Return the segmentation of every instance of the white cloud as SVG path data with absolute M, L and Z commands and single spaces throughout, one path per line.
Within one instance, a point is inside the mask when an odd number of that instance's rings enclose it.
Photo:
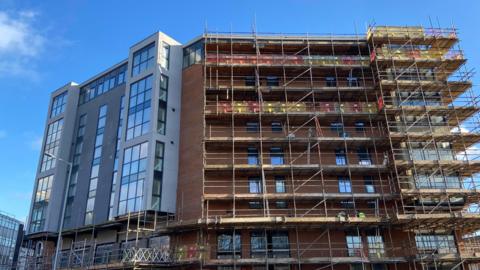
M 43 51 L 47 39 L 41 32 L 35 23 L 38 15 L 35 11 L 27 10 L 14 12 L 0 11 L 0 75 L 5 76 L 26 76 L 35 78 L 37 74 L 33 68 L 31 60 L 39 55 Z

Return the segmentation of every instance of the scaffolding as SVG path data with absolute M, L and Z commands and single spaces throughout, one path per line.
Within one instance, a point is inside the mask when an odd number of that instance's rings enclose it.
M 202 182 L 201 213 L 194 219 L 183 219 L 182 203 L 176 217 L 159 215 L 154 211 L 130 213 L 111 222 L 123 244 L 106 253 L 99 253 L 95 241 L 78 241 L 77 232 L 66 232 L 74 235 L 69 249 L 62 251 L 62 267 L 69 268 L 107 269 L 169 267 L 181 266 L 187 269 L 244 269 L 249 266 L 265 269 L 335 269 L 337 264 L 350 265 L 366 270 L 380 264 L 395 270 L 403 269 L 420 270 L 468 269 L 470 263 L 480 263 L 480 240 L 465 235 L 480 228 L 479 189 L 476 173 L 480 170 L 480 156 L 474 146 L 480 139 L 477 97 L 474 92 L 470 72 L 463 69 L 466 61 L 460 48 L 452 49 L 458 42 L 457 29 L 370 26 L 366 35 L 299 35 L 205 32 L 203 36 L 201 70 L 203 85 L 202 179 L 192 179 Z M 95 227 L 88 231 L 94 236 Z M 155 245 L 153 239 L 163 244 Z

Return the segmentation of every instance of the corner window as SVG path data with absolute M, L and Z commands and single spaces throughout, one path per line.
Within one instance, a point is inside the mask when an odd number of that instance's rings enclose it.
M 131 75 L 133 76 L 137 75 L 150 68 L 154 65 L 155 57 L 155 43 L 152 43 L 137 51 L 133 54 L 132 73 Z
M 154 172 L 153 182 L 152 199 L 152 209 L 160 211 L 161 201 L 161 194 L 163 177 L 164 159 L 164 143 L 156 141 L 155 149 Z

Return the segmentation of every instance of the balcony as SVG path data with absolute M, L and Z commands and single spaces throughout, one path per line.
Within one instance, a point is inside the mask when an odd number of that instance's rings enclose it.
M 205 85 L 209 91 L 220 90 L 255 91 L 257 87 L 265 93 L 269 91 L 276 92 L 285 90 L 299 92 L 303 91 L 318 90 L 318 92 L 330 92 L 337 93 L 337 91 L 359 91 L 370 90 L 374 88 L 374 83 L 373 78 L 369 77 L 362 78 L 361 74 L 355 77 L 354 76 L 344 77 L 340 76 L 330 77 L 323 77 L 315 76 L 310 78 L 309 76 L 295 77 L 272 76 L 260 77 L 257 82 L 254 76 L 219 76 L 213 74 L 207 77 Z
M 267 101 L 263 102 L 251 101 L 236 101 L 232 102 L 228 101 L 221 101 L 215 102 L 211 101 L 207 101 L 205 108 L 205 114 L 210 115 L 229 115 L 233 114 L 238 115 L 257 115 L 261 113 L 264 115 L 303 115 L 307 116 L 318 115 L 328 115 L 337 116 L 341 114 L 357 116 L 374 114 L 378 113 L 377 104 L 373 102 L 345 102 L 341 103 L 335 102 L 287 102 Z
M 374 139 L 378 140 L 382 139 L 386 139 L 383 129 L 377 127 L 353 126 L 342 127 L 344 126 L 326 127 L 304 126 L 290 126 L 288 131 L 282 125 L 271 127 L 269 123 L 268 127 L 262 126 L 261 128 L 257 126 L 250 127 L 246 126 L 242 126 L 226 127 L 222 125 L 208 125 L 205 129 L 205 138 L 209 141 L 215 142 L 226 141 L 231 141 L 235 138 L 235 142 L 254 142 L 258 141 L 285 142 L 307 142 L 311 141 L 328 142 L 343 142 L 345 141 L 355 143 L 368 142 Z
M 334 176 L 322 176 L 313 174 L 312 176 L 299 175 L 294 177 L 293 181 L 289 178 L 280 180 L 271 175 L 266 175 L 265 184 L 261 186 L 259 185 L 258 189 L 252 190 L 251 179 L 245 176 L 241 176 L 237 175 L 234 180 L 229 176 L 213 174 L 211 175 L 206 175 L 204 182 L 204 199 L 209 200 L 226 201 L 234 199 L 238 201 L 261 200 L 265 198 L 271 200 L 293 200 L 302 201 L 327 199 L 332 200 L 347 200 L 353 198 L 357 200 L 365 201 L 375 199 L 387 200 L 393 198 L 395 186 L 388 180 L 371 177 L 367 178 L 360 176 L 354 176 L 352 180 L 346 179 L 340 186 L 338 177 Z M 264 188 L 266 192 L 261 192 Z
M 290 66 L 295 67 L 300 66 L 309 67 L 307 66 L 322 67 L 370 67 L 370 62 L 368 57 L 349 55 L 342 56 L 318 55 L 307 56 L 303 55 L 269 55 L 239 54 L 214 54 L 208 53 L 206 59 L 206 65 L 225 66 L 264 66 L 268 67 L 275 66 Z
M 206 152 L 204 157 L 206 170 L 226 170 L 237 169 L 257 171 L 261 170 L 289 171 L 290 169 L 297 170 L 315 171 L 322 170 L 326 172 L 346 172 L 349 170 L 353 172 L 376 172 L 386 170 L 388 161 L 385 154 L 363 153 L 360 155 L 356 152 L 351 152 L 344 154 L 340 154 L 330 153 L 323 151 L 321 153 L 314 149 L 307 151 L 294 150 L 290 153 L 271 154 L 266 149 L 261 159 L 259 152 L 248 153 L 246 149 L 237 149 L 235 153 L 222 151 L 210 151 Z
M 397 48 L 388 48 L 385 46 L 377 49 L 371 53 L 370 58 L 373 61 L 377 61 L 387 66 L 391 66 L 393 61 L 395 61 L 395 67 L 409 67 L 415 61 L 417 68 L 428 67 L 439 67 L 440 69 L 451 70 L 457 70 L 466 60 L 463 55 L 463 51 L 459 50 L 429 49 L 423 49 L 409 48 L 409 46 L 396 49 Z
M 447 172 L 458 172 L 462 176 L 468 176 L 480 171 L 480 150 L 476 149 L 468 149 L 465 151 L 457 151 L 450 149 L 442 149 L 426 148 L 424 149 L 394 149 L 394 161 L 397 167 L 403 169 L 410 169 L 414 167 L 418 170 L 432 170 L 437 168 L 440 166 Z

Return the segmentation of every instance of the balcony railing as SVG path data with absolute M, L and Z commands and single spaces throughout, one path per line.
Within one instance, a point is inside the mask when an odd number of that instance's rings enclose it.
M 236 149 L 235 153 L 229 152 L 205 152 L 205 166 L 213 166 L 217 165 L 224 166 L 244 166 L 253 168 L 257 167 L 261 164 L 265 166 L 277 167 L 288 166 L 306 166 L 313 165 L 314 167 L 327 166 L 345 167 L 350 166 L 354 166 L 358 168 L 370 168 L 380 166 L 386 166 L 388 161 L 385 154 L 348 152 L 347 154 L 341 154 L 327 153 L 323 150 L 320 154 L 315 148 L 309 151 L 285 153 L 270 153 L 266 149 L 261 160 L 259 153 L 253 154 L 248 154 L 246 148 L 243 153 Z
M 330 113 L 334 114 L 347 113 L 375 113 L 378 111 L 376 102 L 345 102 L 343 103 L 331 102 L 263 102 L 263 103 L 255 101 L 237 101 L 233 102 L 225 101 L 220 101 L 218 102 L 208 102 L 205 106 L 205 112 L 208 114 L 224 114 L 228 113 L 243 114 L 256 114 L 261 112 L 267 114 L 280 114 L 289 113 L 293 114 L 298 113 Z
M 369 38 L 373 36 L 375 38 L 384 38 L 389 37 L 393 39 L 398 38 L 411 38 L 415 39 L 432 38 L 443 38 L 456 39 L 457 37 L 456 29 L 452 28 L 435 28 L 413 27 L 408 27 L 386 26 L 377 26 L 373 27 L 370 27 L 367 34 Z
M 290 179 L 283 180 L 283 185 L 278 187 L 277 180 L 269 177 L 265 181 L 265 185 L 266 193 L 277 196 L 292 195 L 294 190 L 297 197 L 308 194 L 317 194 L 317 196 L 333 194 L 339 193 L 346 196 L 357 195 L 374 196 L 380 194 L 393 194 L 392 188 L 395 188 L 389 180 L 374 178 L 365 179 L 362 177 L 347 181 L 344 186 L 339 186 L 339 180 L 337 177 L 325 176 L 323 180 L 320 176 L 309 177 L 305 176 L 296 176 L 293 181 Z M 204 183 L 205 194 L 229 194 L 252 195 L 261 195 L 264 193 L 259 193 L 255 194 L 251 192 L 249 179 L 238 176 L 233 180 L 230 178 L 211 176 L 207 176 Z M 263 187 L 258 191 L 260 192 Z
M 312 88 L 333 89 L 341 88 L 344 89 L 357 89 L 374 87 L 374 83 L 371 77 L 361 78 L 363 77 L 321 77 L 315 76 L 311 78 L 309 77 L 286 77 L 285 80 L 282 76 L 278 77 L 266 77 L 260 77 L 257 82 L 254 76 L 234 76 L 230 77 L 226 76 L 221 76 L 209 75 L 206 80 L 206 87 L 212 89 L 244 89 L 242 88 L 252 89 L 256 87 L 258 82 L 259 83 L 258 87 L 268 89 L 291 89 L 304 89 L 308 90 Z
M 369 58 L 365 56 L 343 56 L 315 55 L 311 56 L 299 55 L 270 55 L 236 54 L 232 55 L 228 54 L 207 54 L 206 61 L 207 64 L 239 65 L 249 66 L 254 65 L 277 66 L 285 65 L 296 66 L 364 66 L 366 67 L 370 65 Z
M 206 134 L 206 138 L 212 139 L 217 138 L 228 137 L 230 138 L 235 137 L 237 140 L 243 138 L 260 138 L 260 136 L 264 139 L 286 139 L 288 138 L 292 140 L 298 139 L 319 138 L 325 137 L 326 138 L 378 138 L 386 135 L 383 129 L 375 127 L 366 127 L 362 126 L 356 127 L 338 127 L 290 126 L 288 131 L 282 126 L 271 128 L 273 127 L 249 128 L 245 126 L 241 126 L 229 127 L 213 125 L 208 125 L 205 130 Z
M 427 61 L 460 60 L 464 60 L 463 51 L 459 50 L 448 50 L 450 51 L 432 49 L 428 50 L 412 49 L 395 49 L 381 48 L 377 48 L 376 51 L 372 51 L 369 59 L 378 59 L 380 60 L 384 59 L 405 60 L 412 60 Z

